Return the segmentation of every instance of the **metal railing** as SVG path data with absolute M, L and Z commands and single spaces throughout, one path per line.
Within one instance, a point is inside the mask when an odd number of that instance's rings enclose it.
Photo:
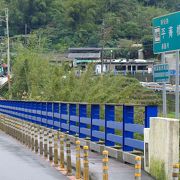
M 106 146 L 114 146 L 117 144 L 121 145 L 123 151 L 132 151 L 135 149 L 144 150 L 144 144 L 143 140 L 138 139 L 133 135 L 136 134 L 144 135 L 144 128 L 148 128 L 150 125 L 150 117 L 156 117 L 158 109 L 157 106 L 144 106 L 143 109 L 144 116 L 143 123 L 139 124 L 135 123 L 135 105 L 113 104 L 97 104 L 77 103 L 55 102 L 47 102 L 25 101 L 18 101 L 0 100 L 0 113 L 8 116 L 26 121 L 50 128 L 64 132 L 68 132 L 69 134 L 78 136 L 81 138 L 88 138 L 92 141 L 96 142 L 103 141 Z M 121 108 L 122 117 L 121 121 L 118 121 L 116 115 L 117 107 Z

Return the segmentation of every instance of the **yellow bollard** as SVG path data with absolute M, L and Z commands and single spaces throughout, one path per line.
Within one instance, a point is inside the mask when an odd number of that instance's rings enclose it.
M 35 147 L 34 138 L 34 125 L 32 125 L 31 134 L 31 150 L 34 151 L 34 145 Z
M 50 129 L 49 134 L 49 161 L 52 162 L 53 160 L 53 152 L 52 139 L 52 132 Z
M 48 148 L 47 144 L 48 132 L 45 128 L 44 130 L 44 157 L 47 158 L 48 156 Z
M 43 130 L 44 129 L 40 128 L 40 155 L 43 155 Z
M 26 124 L 23 120 L 22 125 L 22 143 L 25 144 L 26 130 Z
M 35 128 L 35 152 L 38 153 L 38 129 L 36 125 Z
M 178 180 L 179 178 L 179 169 L 180 167 L 178 163 L 177 163 L 173 165 L 173 169 L 172 178 L 174 180 Z
M 31 148 L 31 129 L 32 125 L 30 124 L 29 123 L 28 130 L 28 147 Z
M 76 179 L 80 179 L 81 177 L 81 167 L 80 152 L 80 142 L 78 139 L 76 142 Z
M 54 136 L 54 165 L 57 166 L 58 164 L 58 134 L 57 132 Z
M 27 147 L 28 143 L 28 123 L 26 123 L 25 126 L 25 144 Z
M 104 150 L 103 153 L 103 161 L 102 159 L 103 165 L 103 180 L 108 180 L 108 151 Z
M 64 167 L 64 135 L 60 135 L 60 169 L 62 169 L 63 171 Z
M 83 176 L 84 179 L 82 180 L 89 180 L 89 167 L 88 154 L 88 148 L 89 150 L 88 146 L 85 146 L 83 147 L 84 151 L 84 163 L 83 161 L 84 165 Z
M 141 157 L 140 156 L 136 156 L 135 159 L 135 180 L 141 180 Z
M 66 134 L 66 151 L 67 165 L 67 174 L 68 176 L 72 175 L 72 170 L 71 159 L 71 155 L 70 140 L 69 138 Z

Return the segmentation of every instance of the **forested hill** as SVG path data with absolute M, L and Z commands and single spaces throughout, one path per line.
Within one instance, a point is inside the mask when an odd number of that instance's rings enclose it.
M 153 17 L 180 10 L 180 0 L 0 0 L 1 9 L 3 10 L 3 7 L 8 7 L 10 15 L 10 32 L 11 36 L 25 33 L 25 27 L 27 27 L 27 33 L 31 33 L 34 32 L 38 34 L 42 37 L 47 37 L 48 46 L 59 51 L 63 50 L 71 46 L 101 46 L 103 42 L 105 46 L 114 47 L 119 47 L 122 43 L 122 39 L 127 39 L 138 43 L 147 38 L 151 37 L 151 21 Z

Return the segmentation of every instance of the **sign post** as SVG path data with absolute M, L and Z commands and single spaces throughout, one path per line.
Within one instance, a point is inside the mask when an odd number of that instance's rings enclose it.
M 170 79 L 169 72 L 169 64 L 165 64 L 165 53 L 162 53 L 161 57 L 161 61 L 163 64 L 154 65 L 153 72 L 154 82 L 162 83 L 163 85 L 163 116 L 166 117 L 167 115 L 167 104 L 166 89 L 166 83 L 168 83 Z
M 179 118 L 179 60 L 180 40 L 180 11 L 178 12 L 172 13 L 164 16 L 158 17 L 153 19 L 153 49 L 155 54 L 161 54 L 161 59 L 162 63 L 165 63 L 165 53 L 170 52 L 176 52 L 176 94 L 175 92 L 176 100 L 176 104 L 175 102 L 176 108 L 175 107 L 176 113 L 176 118 Z M 166 116 L 166 108 L 164 104 L 166 103 L 166 97 L 165 82 L 163 85 L 163 115 Z
M 167 102 L 166 89 L 166 82 L 164 82 L 163 85 L 163 116 L 166 117 L 167 117 Z M 162 53 L 161 58 L 161 62 L 164 63 L 165 63 L 165 53 Z
M 176 111 L 176 118 L 179 119 L 179 51 L 177 51 L 176 54 L 176 96 L 175 94 L 176 98 L 176 102 L 175 100 L 176 103 L 175 105 Z

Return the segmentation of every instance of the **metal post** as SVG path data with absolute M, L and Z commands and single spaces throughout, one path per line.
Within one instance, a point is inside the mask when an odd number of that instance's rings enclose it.
M 35 152 L 38 153 L 38 129 L 36 125 L 35 128 Z
M 54 165 L 57 166 L 58 164 L 58 134 L 57 132 L 54 136 Z
M 43 155 L 43 130 L 44 129 L 40 128 L 40 155 Z
M 24 145 L 26 141 L 26 123 L 24 122 L 22 122 L 22 130 L 23 136 L 22 134 L 23 138 L 22 141 Z
M 80 141 L 78 141 L 80 140 L 76 141 L 76 179 L 80 179 L 81 177 L 81 168 L 80 153 Z
M 84 165 L 83 178 L 85 180 L 89 180 L 89 167 L 88 154 L 88 148 L 89 150 L 88 146 L 85 146 L 83 147 L 84 151 Z
M 28 123 L 26 123 L 25 126 L 25 144 L 27 147 L 28 143 Z
M 52 162 L 53 160 L 53 156 L 52 147 L 53 149 L 52 144 L 52 131 L 50 129 L 49 134 L 49 161 Z
M 174 164 L 173 167 L 172 179 L 174 180 L 178 180 L 179 178 L 179 167 L 180 167 L 178 163 L 176 164 Z
M 166 91 L 166 83 L 163 83 L 163 117 L 167 117 L 167 104 Z M 162 53 L 161 56 L 161 61 L 163 65 L 165 62 L 165 53 Z
M 176 93 L 175 97 L 176 97 L 175 103 L 175 107 L 176 111 L 175 109 L 176 114 L 176 118 L 179 119 L 179 51 L 176 51 Z
M 67 160 L 66 158 L 67 165 L 67 169 L 65 170 L 67 170 L 67 174 L 68 176 L 72 175 L 72 171 L 71 158 L 71 151 L 70 144 L 70 140 L 67 134 L 66 135 L 66 156 Z
M 30 124 L 29 123 L 28 132 L 28 147 L 31 148 L 31 129 L 32 125 Z
M 111 66 L 113 55 L 113 50 L 111 50 L 111 54 L 110 57 L 111 55 L 110 59 L 109 70 L 110 73 L 111 71 Z
M 64 135 L 60 135 L 60 169 L 62 169 L 63 171 L 64 167 Z
M 20 131 L 19 129 L 20 133 L 20 142 L 23 143 L 24 133 L 24 131 L 23 122 L 19 122 L 20 126 L 19 125 L 20 129 L 19 127 Z
M 103 63 L 104 65 L 103 60 L 103 55 L 104 47 L 102 47 L 101 52 L 101 74 L 103 74 Z
M 108 151 L 104 150 L 103 153 L 103 161 L 102 159 L 103 165 L 103 180 L 108 180 Z
M 25 47 L 27 44 L 27 28 L 28 28 L 27 24 L 25 24 Z
M 141 180 L 141 157 L 140 156 L 136 156 L 135 159 L 135 180 Z
M 48 156 L 47 143 L 47 141 L 48 133 L 46 129 L 44 129 L 44 157 L 47 158 Z
M 102 42 L 101 55 L 101 74 L 103 74 L 103 66 L 104 62 L 103 64 L 104 59 L 103 61 L 104 47 L 104 31 L 105 25 L 104 20 L 103 18 L 102 27 Z
M 10 78 L 10 47 L 9 32 L 9 13 L 8 8 L 5 8 L 6 23 L 7 38 L 7 61 L 8 71 L 7 69 L 8 73 L 7 71 L 8 77 L 8 88 L 10 95 L 11 93 L 11 89 Z M 11 99 L 11 94 L 10 96 Z
M 31 150 L 34 151 L 34 125 L 32 125 L 32 127 L 31 132 L 32 130 L 31 135 Z

